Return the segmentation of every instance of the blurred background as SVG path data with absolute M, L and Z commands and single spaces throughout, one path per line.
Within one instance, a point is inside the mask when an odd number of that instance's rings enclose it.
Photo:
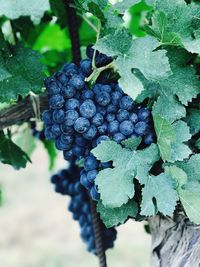
M 28 164 L 25 170 L 15 171 L 11 167 L 1 164 L 1 168 L 0 183 L 3 190 L 2 205 L 0 208 L 0 266 L 5 267 L 88 267 L 98 267 L 98 262 L 96 257 L 86 251 L 86 247 L 79 237 L 80 230 L 77 222 L 73 221 L 71 215 L 66 209 L 69 199 L 54 192 L 53 186 L 50 182 L 50 173 L 48 170 L 48 158 L 41 144 L 38 141 L 38 145 L 32 156 L 32 164 Z M 150 241 L 150 236 L 145 232 L 143 223 L 137 223 L 130 220 L 125 225 L 118 227 L 118 237 L 114 249 L 107 252 L 108 260 L 108 267 L 149 267 Z M 54 171 L 66 166 L 61 154 L 58 158 Z

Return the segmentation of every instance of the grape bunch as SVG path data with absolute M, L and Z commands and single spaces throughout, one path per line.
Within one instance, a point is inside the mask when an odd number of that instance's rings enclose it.
M 95 240 L 93 227 L 93 223 L 89 200 L 87 192 L 85 188 L 81 185 L 80 181 L 80 169 L 74 164 L 76 163 L 71 162 L 70 167 L 67 169 L 62 170 L 56 174 L 51 177 L 51 181 L 55 186 L 55 191 L 64 195 L 69 195 L 71 198 L 70 203 L 68 209 L 73 215 L 73 219 L 78 221 L 81 229 L 81 237 L 87 245 L 87 250 L 90 252 L 95 253 Z M 113 247 L 114 241 L 115 241 L 117 232 L 116 232 L 115 228 L 108 229 L 104 226 L 102 226 L 102 236 L 104 249 L 106 250 Z
M 70 161 L 81 158 L 85 158 L 84 170 L 81 176 L 81 182 L 88 190 L 92 199 L 97 200 L 99 197 L 98 190 L 94 183 L 95 178 L 100 170 L 111 166 L 111 163 L 99 163 L 90 153 L 91 149 L 95 147 L 103 140 L 113 140 L 118 143 L 128 138 L 142 137 L 142 145 L 149 145 L 155 141 L 155 135 L 153 127 L 152 118 L 150 110 L 146 107 L 135 103 L 130 96 L 126 95 L 119 86 L 118 82 L 111 80 L 107 72 L 101 74 L 92 87 L 84 80 L 92 74 L 92 59 L 94 51 L 90 45 L 87 49 L 87 54 L 88 58 L 81 61 L 79 67 L 72 63 L 64 65 L 62 69 L 54 74 L 52 77 L 46 79 L 45 83 L 49 98 L 49 110 L 43 111 L 42 118 L 45 124 L 45 138 L 54 140 L 58 150 L 62 150 L 65 159 Z M 112 58 L 106 56 L 97 51 L 95 61 L 96 67 L 102 67 L 111 62 Z M 88 164 L 93 165 L 88 167 Z

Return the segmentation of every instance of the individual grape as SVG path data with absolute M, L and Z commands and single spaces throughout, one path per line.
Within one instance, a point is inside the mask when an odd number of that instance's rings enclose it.
M 152 132 L 148 133 L 145 137 L 144 135 L 144 143 L 147 145 L 149 145 L 155 142 L 155 134 Z
M 121 122 L 119 127 L 120 131 L 123 135 L 128 136 L 132 134 L 134 130 L 134 127 L 131 121 L 126 120 L 122 122 Z
M 78 100 L 74 98 L 70 98 L 72 99 L 68 99 L 65 105 L 65 109 L 68 110 L 78 110 L 80 105 L 80 104 L 79 100 Z
M 54 109 L 58 109 L 63 107 L 65 102 L 64 98 L 59 94 L 57 94 L 52 96 L 51 96 L 49 100 L 49 104 L 50 108 Z
M 106 118 L 107 122 L 111 122 L 115 120 L 115 114 L 111 113 L 107 114 Z
M 98 201 L 100 197 L 100 196 L 97 190 L 96 186 L 93 186 L 90 190 L 90 195 L 93 200 Z
M 96 170 L 92 170 L 88 172 L 87 175 L 87 179 L 90 183 L 94 183 L 94 181 L 98 173 L 98 171 Z
M 141 108 L 138 112 L 138 119 L 142 121 L 148 121 L 150 118 L 150 114 L 151 116 L 150 110 L 147 108 Z
M 87 89 L 85 89 L 82 93 L 82 99 L 84 100 L 89 99 L 93 99 L 94 98 L 94 94 L 93 90 Z
M 80 65 L 80 67 L 84 74 L 85 73 L 87 76 L 91 74 L 92 70 L 92 64 L 91 60 L 87 59 L 83 59 L 85 60 L 81 60 Z
M 133 124 L 137 123 L 138 121 L 138 115 L 136 113 L 132 113 L 130 116 L 130 119 Z
M 132 110 L 134 103 L 131 97 L 129 96 L 123 96 L 121 99 L 119 104 L 121 109 L 128 110 L 128 111 Z
M 94 117 L 92 119 L 92 124 L 96 126 L 99 126 L 103 124 L 104 118 L 102 114 L 100 113 L 96 113 Z
M 82 75 L 76 74 L 78 75 L 73 75 L 71 79 L 70 80 L 70 85 L 71 85 L 78 90 L 82 89 L 83 88 L 85 84 L 84 81 L 84 77 L 80 76 Z
M 98 131 L 100 135 L 102 135 L 106 133 L 107 132 L 108 124 L 107 123 L 103 123 L 102 125 L 98 127 Z
M 122 96 L 122 94 L 120 92 L 116 91 L 115 91 L 111 93 L 112 104 L 116 106 L 118 105 Z
M 73 126 L 75 121 L 79 118 L 79 116 L 78 112 L 77 112 L 74 110 L 68 110 L 66 113 L 65 121 L 65 125 L 69 126 Z
M 143 121 L 139 121 L 139 122 L 135 124 L 135 133 L 139 135 L 140 136 L 144 136 L 147 132 L 149 128 L 149 127 L 147 123 Z
M 98 165 L 98 163 L 95 157 L 91 154 L 87 157 L 86 158 L 84 162 L 84 167 L 86 171 L 90 171 L 96 169 L 96 168 Z
M 65 113 L 64 109 L 57 109 L 59 110 L 54 110 L 52 116 L 54 124 L 55 123 L 63 123 L 65 119 Z
M 82 117 L 89 119 L 91 119 L 96 113 L 96 107 L 93 101 L 91 100 L 85 100 L 81 105 L 79 110 Z
M 116 117 L 119 122 L 121 122 L 125 120 L 128 120 L 129 118 L 129 112 L 128 111 L 123 109 L 119 109 L 117 113 Z
M 68 99 L 74 97 L 76 93 L 76 89 L 71 85 L 67 85 L 65 86 L 61 89 L 61 93 L 64 98 Z
M 79 133 L 84 133 L 89 130 L 90 124 L 89 120 L 83 117 L 79 117 L 75 122 L 74 125 L 74 129 Z
M 97 130 L 95 126 L 93 125 L 91 125 L 87 132 L 86 131 L 83 135 L 83 137 L 88 140 L 93 140 L 95 137 L 97 133 Z
M 53 135 L 58 136 L 60 136 L 62 132 L 59 124 L 53 124 L 51 128 L 51 133 L 52 131 Z
M 61 134 L 60 138 L 62 142 L 68 144 L 72 144 L 74 140 L 73 136 L 64 134 Z
M 118 132 L 119 128 L 119 122 L 116 120 L 113 121 L 108 124 L 108 133 L 111 135 L 113 135 Z
M 51 125 L 52 123 L 52 119 L 50 110 L 45 110 L 42 114 L 41 118 L 42 120 L 45 124 L 46 125 Z
M 109 93 L 105 92 L 101 92 L 101 93 L 96 94 L 95 99 L 97 103 L 101 106 L 106 106 L 110 103 L 111 99 Z
M 73 146 L 70 144 L 68 144 L 62 141 L 63 140 L 59 137 L 58 139 L 57 137 L 55 144 L 57 149 L 62 151 L 64 150 L 68 150 Z
M 113 140 L 117 143 L 120 143 L 127 138 L 126 137 L 126 136 L 119 132 L 117 134 L 116 132 L 113 136 Z

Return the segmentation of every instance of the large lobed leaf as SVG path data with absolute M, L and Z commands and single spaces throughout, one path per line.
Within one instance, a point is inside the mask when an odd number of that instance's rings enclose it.
M 40 61 L 41 60 L 41 56 L 33 50 L 19 46 L 14 48 L 13 49 L 12 54 L 10 51 L 0 50 L 0 102 L 4 102 L 17 101 L 19 94 L 23 97 L 27 96 L 29 93 L 31 91 L 37 94 L 43 91 L 42 90 L 44 75 L 44 67 Z
M 110 34 L 102 38 L 96 43 L 95 48 L 101 52 L 107 55 L 114 57 L 115 59 L 113 63 L 114 67 L 118 70 L 118 72 L 121 77 L 119 80 L 119 85 L 123 88 L 124 92 L 131 96 L 134 100 L 144 89 L 142 81 L 134 74 L 133 70 L 138 69 L 144 76 L 147 80 L 152 81 L 158 81 L 162 79 L 167 78 L 171 73 L 170 66 L 166 54 L 166 50 L 162 49 L 154 51 L 159 45 L 159 42 L 155 38 L 148 36 L 141 38 L 133 40 L 125 28 L 115 30 L 114 34 Z
M 9 136 L 4 135 L 4 134 L 1 130 L 0 135 L 0 161 L 5 164 L 8 164 L 12 166 L 16 169 L 25 168 L 28 161 L 31 162 L 31 161 L 27 154 L 18 146 L 11 140 Z
M 155 36 L 160 40 L 162 44 L 174 44 L 179 45 L 185 47 L 189 51 L 193 53 L 200 53 L 200 35 L 199 31 L 200 23 L 199 16 L 200 18 L 200 4 L 192 2 L 191 4 L 187 4 L 185 0 L 177 0 L 179 1 L 169 0 L 164 1 L 162 0 L 147 0 L 147 3 L 151 5 L 155 8 L 156 12 L 153 17 L 152 22 L 152 26 L 150 27 L 151 33 Z
M 4 15 L 6 16 L 10 19 L 16 19 L 22 16 L 30 16 L 34 23 L 39 23 L 44 14 L 44 12 L 50 9 L 49 0 L 28 0 L 30 1 L 24 0 L 14 0 L 16 1 L 10 0 L 0 0 L 0 16 Z

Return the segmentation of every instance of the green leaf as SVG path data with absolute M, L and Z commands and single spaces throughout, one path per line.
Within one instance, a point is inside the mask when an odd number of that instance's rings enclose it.
M 117 29 L 114 34 L 108 35 L 102 38 L 96 43 L 95 48 L 101 52 L 109 56 L 116 57 L 112 65 L 117 69 L 120 76 L 119 83 L 123 90 L 134 99 L 139 95 L 144 88 L 142 82 L 136 76 L 133 71 L 133 69 L 138 69 L 144 76 L 148 80 L 153 81 L 157 81 L 163 79 L 167 77 L 171 74 L 170 67 L 168 60 L 166 56 L 166 51 L 162 49 L 154 51 L 159 45 L 158 41 L 152 37 L 149 36 L 132 40 L 126 29 L 122 28 L 123 29 Z
M 199 181 L 200 179 L 200 154 L 194 154 L 196 155 L 192 155 L 189 160 L 186 160 L 182 162 L 176 162 L 176 166 L 180 168 L 187 174 L 188 180 L 189 181 Z
M 133 138 L 129 138 L 121 142 L 124 147 L 125 145 L 125 148 L 132 150 L 136 150 L 137 148 L 140 144 L 142 140 L 142 138 L 140 137 L 131 137 Z
M 117 144 L 113 141 L 104 141 L 95 148 L 92 151 L 96 158 L 102 162 L 113 161 L 113 168 L 108 168 L 100 171 L 95 180 L 95 182 L 98 187 L 102 201 L 103 205 L 106 207 L 114 208 L 119 207 L 128 202 L 129 199 L 133 198 L 134 194 L 134 187 L 133 180 L 136 175 L 141 178 L 145 180 L 148 173 L 152 166 L 159 158 L 158 150 L 156 145 L 152 145 L 144 150 L 136 151 L 131 151 L 127 149 L 121 147 L 121 145 Z
M 152 26 L 152 30 L 157 36 L 161 42 L 163 40 L 169 44 L 173 36 L 175 40 L 173 40 L 172 44 L 177 43 L 177 45 L 183 45 L 189 52 L 196 53 L 200 53 L 200 42 L 198 30 L 200 27 L 200 22 L 199 18 L 200 14 L 200 4 L 192 2 L 191 4 L 187 4 L 184 0 L 175 1 L 171 0 L 165 0 L 167 1 L 159 0 L 154 1 L 152 0 L 147 0 L 147 3 L 151 5 L 151 3 L 156 10 L 163 13 L 157 13 L 160 15 L 154 15 L 154 21 Z
M 4 73 L 4 75 L 0 75 L 0 102 L 4 102 L 17 101 L 19 94 L 23 97 L 27 96 L 29 93 L 31 91 L 37 94 L 43 91 L 42 90 L 44 76 L 44 68 L 40 61 L 42 57 L 37 53 L 27 48 L 19 47 L 15 47 L 12 54 L 7 51 L 3 50 L 0 51 L 0 74 Z
M 167 173 L 163 173 L 157 176 L 149 176 L 148 180 L 145 184 L 145 186 L 142 191 L 142 197 L 141 210 L 140 214 L 142 215 L 149 216 L 156 215 L 158 211 L 162 213 L 164 215 L 172 215 L 173 212 L 175 208 L 178 198 L 177 193 L 175 189 L 175 183 L 174 185 L 173 180 Z M 155 199 L 156 206 L 154 203 L 153 199 Z
M 68 24 L 68 20 L 66 10 L 65 2 L 62 0 L 49 0 L 51 8 L 51 9 L 56 16 L 58 20 L 59 25 L 63 28 L 67 26 Z
M 166 79 L 162 80 L 158 82 L 150 82 L 143 80 L 143 84 L 145 85 L 145 89 L 142 93 L 137 100 L 142 102 L 145 98 L 149 97 L 155 100 L 159 96 L 157 103 L 154 104 L 154 111 L 161 116 L 171 123 L 186 116 L 186 110 L 184 105 L 189 105 L 187 104 L 200 93 L 200 85 L 198 77 L 195 74 L 194 68 L 185 64 L 191 60 L 191 55 L 181 49 L 170 49 L 167 54 L 173 74 Z
M 2 163 L 12 165 L 14 169 L 16 169 L 25 168 L 28 161 L 31 162 L 31 161 L 27 154 L 11 140 L 9 136 L 4 135 L 4 134 L 1 130 L 0 135 L 0 160 Z
M 49 158 L 49 170 L 52 170 L 53 169 L 55 165 L 55 161 L 57 156 L 56 149 L 54 143 L 54 142 L 47 140 L 46 140 L 42 141 L 42 142 L 48 154 Z
M 186 120 L 186 121 L 190 128 L 190 130 L 192 134 L 193 135 L 197 134 L 200 130 L 200 110 L 198 109 L 188 109 L 188 114 Z
M 199 210 L 200 204 L 200 188 L 199 181 L 193 179 L 193 180 L 189 179 L 187 182 L 188 176 L 188 174 L 191 174 L 190 166 L 194 167 L 194 158 L 192 159 L 190 158 L 185 172 L 183 168 L 179 168 L 175 166 L 166 167 L 166 171 L 171 174 L 172 177 L 174 178 L 178 185 L 177 190 L 181 202 L 189 219 L 193 222 L 199 225 L 200 221 L 200 208 Z M 182 161 L 182 166 L 184 166 L 183 162 Z
M 188 158 L 191 153 L 192 153 L 188 145 L 184 144 L 186 142 L 191 138 L 191 134 L 190 133 L 189 128 L 186 123 L 180 120 L 180 121 L 175 122 L 172 126 L 176 136 L 175 140 L 172 142 L 171 147 L 171 153 L 170 162 L 181 161 L 184 159 Z
M 97 206 L 97 210 L 100 214 L 100 216 L 103 222 L 107 228 L 114 227 L 112 226 L 117 226 L 124 223 L 130 217 L 134 218 L 135 217 L 136 217 L 138 211 L 138 207 L 137 203 L 133 200 L 129 200 L 126 204 L 123 205 L 119 208 L 108 208 L 103 205 L 101 201 L 98 202 Z
M 0 16 L 4 15 L 8 17 L 10 19 L 16 19 L 22 16 L 30 16 L 32 20 L 35 24 L 38 24 L 43 16 L 45 11 L 49 10 L 50 8 L 49 1 L 47 0 L 34 0 L 28 1 L 24 0 L 16 1 L 9 0 L 3 1 L 5 0 L 0 0 Z
M 147 32 L 148 33 L 158 38 L 162 45 L 175 45 L 180 44 L 181 46 L 181 40 L 180 36 L 176 33 L 172 32 L 168 32 L 168 30 L 167 26 L 168 20 L 164 12 L 156 11 L 155 12 L 152 17 L 152 26 L 147 26 L 145 27 Z
M 142 0 L 124 0 L 124 1 L 116 3 L 114 6 L 114 7 L 120 14 L 124 14 L 126 10 L 127 10 L 133 6 L 134 5 L 140 2 Z
M 30 128 L 27 127 L 27 128 L 22 131 L 24 132 L 19 132 L 17 135 L 17 136 L 14 141 L 15 141 L 15 144 L 21 148 L 29 157 L 31 156 L 36 147 L 36 144 L 35 139 L 32 133 Z
M 157 143 L 160 151 L 161 157 L 164 161 L 166 161 L 170 160 L 171 156 L 171 146 L 176 137 L 174 129 L 173 129 L 171 124 L 163 118 L 158 115 L 153 113 L 153 115 L 154 125 L 157 137 Z

